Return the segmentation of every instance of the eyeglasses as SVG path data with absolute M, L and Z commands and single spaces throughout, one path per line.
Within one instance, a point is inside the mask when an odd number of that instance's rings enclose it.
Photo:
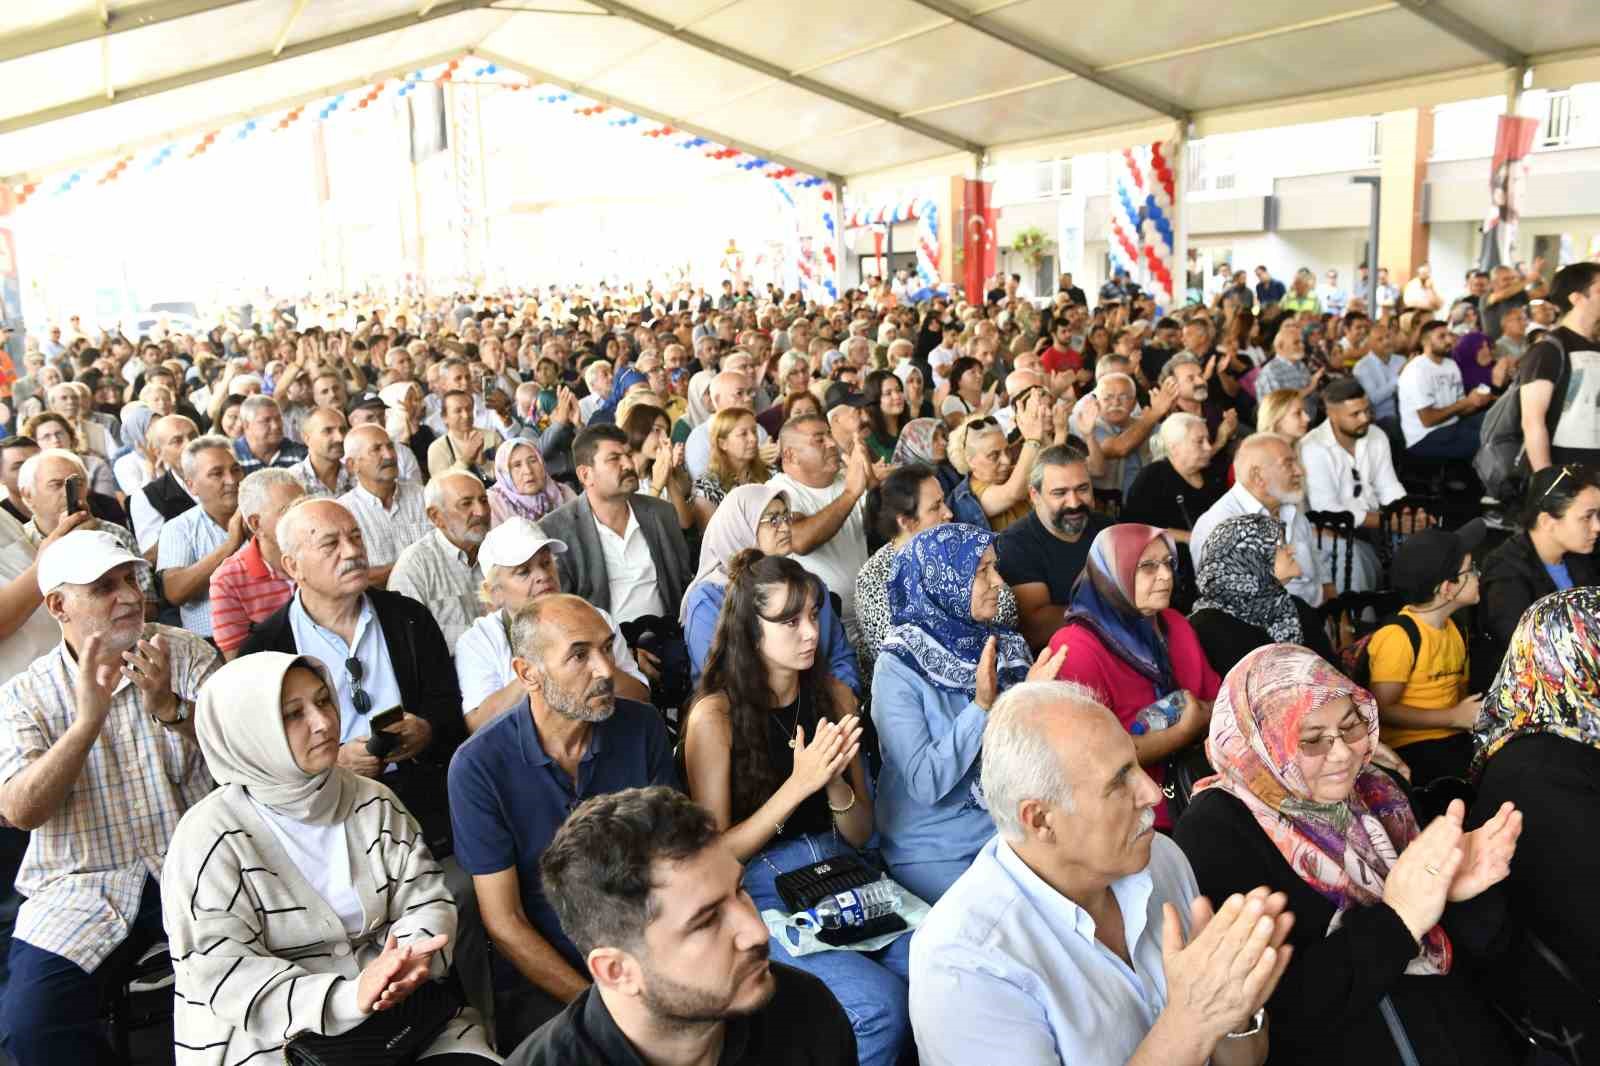
M 765 515 L 758 519 L 757 525 L 766 525 L 774 529 L 778 529 L 791 526 L 793 521 L 793 514 L 786 510 L 770 515 Z
M 1333 734 L 1325 734 L 1309 739 L 1302 738 L 1299 743 L 1299 752 L 1309 756 L 1319 756 L 1327 754 L 1332 748 L 1334 736 L 1339 736 L 1349 748 L 1353 748 L 1365 741 L 1369 735 L 1369 727 L 1365 721 L 1356 721 L 1348 726 L 1340 728 Z
M 364 676 L 364 667 L 360 660 L 352 656 L 345 661 L 345 668 L 351 679 L 352 685 L 351 702 L 358 714 L 365 715 L 370 711 L 372 703 L 369 694 L 360 686 Z
M 1135 566 L 1139 574 L 1149 577 L 1154 577 L 1163 569 L 1170 573 L 1175 573 L 1175 559 L 1171 555 L 1164 558 L 1140 561 Z

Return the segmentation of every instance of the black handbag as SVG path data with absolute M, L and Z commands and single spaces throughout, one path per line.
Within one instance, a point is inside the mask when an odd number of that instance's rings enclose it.
M 413 1063 L 461 1010 L 463 1002 L 455 980 L 427 981 L 398 1005 L 388 1010 L 374 1013 L 354 1029 L 339 1036 L 302 1034 L 292 1039 L 283 1049 L 289 1066 L 403 1066 Z

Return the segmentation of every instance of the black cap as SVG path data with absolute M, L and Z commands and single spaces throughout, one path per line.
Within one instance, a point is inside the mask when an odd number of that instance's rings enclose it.
M 374 393 L 364 393 L 351 398 L 346 407 L 346 416 L 352 415 L 358 410 L 366 409 L 384 411 L 388 408 L 381 397 Z
M 864 408 L 870 406 L 870 402 L 864 394 L 853 390 L 847 382 L 835 382 L 828 387 L 825 393 L 824 406 L 825 413 L 830 413 L 834 409 L 842 405 L 857 408 Z
M 1441 583 L 1454 580 L 1460 574 L 1462 561 L 1481 544 L 1487 530 L 1482 519 L 1474 519 L 1453 532 L 1434 528 L 1413 534 L 1404 541 L 1396 552 L 1391 570 L 1393 583 L 1408 604 L 1425 603 L 1432 599 L 1434 592 Z

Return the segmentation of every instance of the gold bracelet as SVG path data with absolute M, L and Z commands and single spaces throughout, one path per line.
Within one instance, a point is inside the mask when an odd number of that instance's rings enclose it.
M 857 798 L 852 786 L 847 785 L 851 792 L 851 799 L 844 807 L 836 808 L 830 803 L 828 805 L 830 811 L 835 815 L 846 813 L 854 807 Z

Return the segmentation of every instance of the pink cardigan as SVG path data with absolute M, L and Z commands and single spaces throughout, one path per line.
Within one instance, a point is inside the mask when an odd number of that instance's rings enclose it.
M 1060 630 L 1050 639 L 1049 648 L 1052 653 L 1065 641 L 1069 649 L 1058 676 L 1058 680 L 1074 681 L 1085 685 L 1097 693 L 1126 729 L 1131 724 L 1138 712 L 1156 700 L 1155 685 L 1104 647 L 1097 636 L 1086 627 L 1072 623 Z M 1188 620 L 1176 610 L 1166 609 L 1161 612 L 1175 684 L 1203 701 L 1214 701 L 1220 687 L 1220 679 L 1210 665 Z M 1164 800 L 1157 810 L 1157 826 L 1171 828 Z M 1163 782 L 1165 766 L 1157 765 L 1144 768 L 1159 785 Z

